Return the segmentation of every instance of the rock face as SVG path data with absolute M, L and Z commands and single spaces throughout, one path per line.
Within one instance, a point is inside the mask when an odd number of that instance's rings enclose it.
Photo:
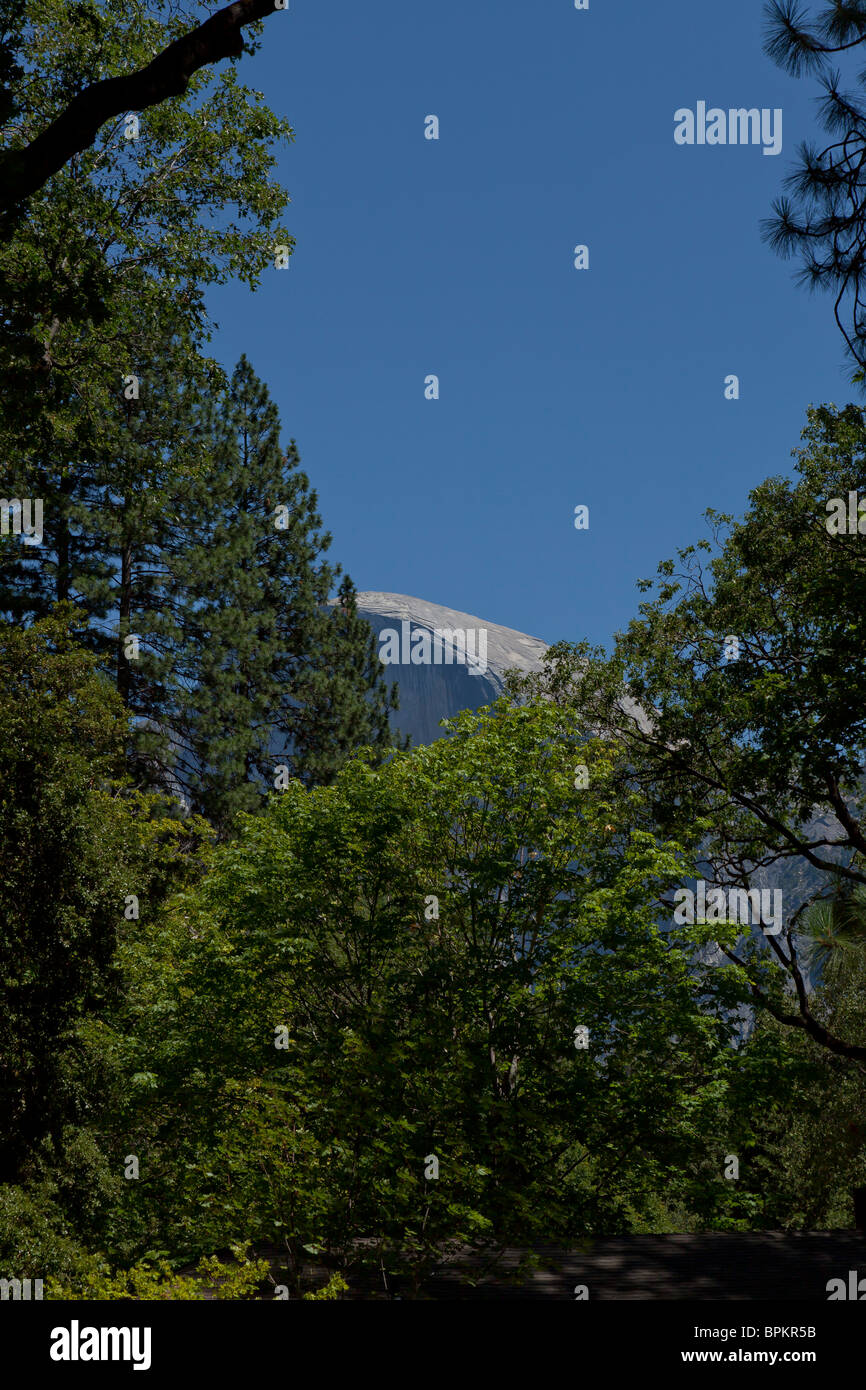
M 392 727 L 411 737 L 412 745 L 430 743 L 444 734 L 438 722 L 463 710 L 493 703 L 503 692 L 505 672 L 512 667 L 527 671 L 539 669 L 547 644 L 541 640 L 474 616 L 406 595 L 368 591 L 357 594 L 358 610 L 375 631 L 379 653 L 386 656 L 385 679 L 399 686 L 400 709 L 392 716 Z

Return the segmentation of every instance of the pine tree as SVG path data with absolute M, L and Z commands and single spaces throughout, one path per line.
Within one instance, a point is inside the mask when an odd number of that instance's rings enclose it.
M 70 599 L 89 616 L 81 643 L 96 654 L 134 720 L 130 761 L 139 786 L 170 789 L 223 829 L 239 811 L 255 811 L 277 778 L 298 777 L 308 785 L 330 781 L 354 748 L 367 743 L 383 750 L 392 746 L 387 714 L 397 703 L 386 691 L 372 631 L 356 612 L 353 586 L 340 567 L 324 560 L 332 539 L 325 531 L 294 441 L 282 449 L 278 411 L 245 357 L 229 383 L 181 337 L 150 321 L 150 346 L 138 347 L 134 387 L 127 372 L 103 388 L 107 403 L 97 431 L 83 432 L 72 466 L 59 455 L 31 471 L 21 488 L 39 486 L 45 501 L 45 539 L 40 547 L 6 543 L 0 549 L 0 608 L 26 624 L 48 615 L 55 601 Z M 328 600 L 341 579 L 338 600 Z
M 861 60 L 866 37 L 866 0 L 824 0 L 808 9 L 799 0 L 773 0 L 767 5 L 768 27 L 765 49 L 769 56 L 792 75 L 814 74 L 822 90 L 818 116 L 829 138 L 822 141 L 823 149 L 805 142 L 799 150 L 797 163 L 785 181 L 790 193 L 773 201 L 773 216 L 764 222 L 764 238 L 783 257 L 798 256 L 801 262 L 800 281 L 809 288 L 829 290 L 835 296 L 834 314 L 855 369 L 851 380 L 862 383 L 866 377 L 866 214 L 864 162 L 866 155 L 866 71 L 858 71 L 853 88 L 843 91 L 841 73 L 829 65 L 837 56 Z
M 336 606 L 327 602 L 342 569 L 324 560 L 332 538 L 322 531 L 316 496 L 302 470 L 295 441 L 282 450 L 278 410 L 245 356 L 241 358 L 228 389 L 205 408 L 201 433 L 207 463 L 199 470 L 179 476 L 167 511 L 176 519 L 164 535 L 159 563 L 165 572 L 163 612 L 150 614 L 150 641 L 163 652 L 164 685 L 149 687 L 146 667 L 132 675 L 130 707 L 171 734 L 174 773 L 193 807 L 224 828 L 238 811 L 255 809 L 275 784 L 279 768 L 309 784 L 330 781 L 354 748 L 366 743 L 383 750 L 391 746 L 387 712 L 397 704 L 386 692 L 373 633 L 356 612 L 352 582 L 343 576 Z

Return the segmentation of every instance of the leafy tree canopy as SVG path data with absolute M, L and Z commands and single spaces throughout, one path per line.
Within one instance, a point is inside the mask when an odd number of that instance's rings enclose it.
M 654 594 L 617 642 L 613 658 L 570 646 L 552 650 L 545 675 L 514 680 L 511 691 L 523 698 L 541 694 L 574 708 L 586 727 L 608 730 L 628 751 L 627 783 L 642 790 L 644 810 L 661 829 L 701 855 L 703 877 L 718 886 L 760 887 L 783 893 L 784 929 L 719 942 L 758 1002 L 832 1051 L 860 1062 L 866 1060 L 866 1038 L 834 1034 L 812 1014 L 796 945 L 797 924 L 810 901 L 831 893 L 849 894 L 866 880 L 863 767 L 866 756 L 866 562 L 855 502 L 866 490 L 866 427 L 861 409 L 810 409 L 795 480 L 772 477 L 754 490 L 744 519 L 708 512 L 714 536 L 683 548 L 640 587 Z M 847 531 L 853 493 L 854 533 Z

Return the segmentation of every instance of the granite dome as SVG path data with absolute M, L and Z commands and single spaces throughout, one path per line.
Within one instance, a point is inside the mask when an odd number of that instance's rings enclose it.
M 463 710 L 489 704 L 503 693 L 505 672 L 513 668 L 529 671 L 539 669 L 548 644 L 539 639 L 482 618 L 408 595 L 365 590 L 356 595 L 358 613 L 370 623 L 378 639 L 386 629 L 400 630 L 402 622 L 409 622 L 412 631 L 423 629 L 430 633 L 455 630 L 486 632 L 486 670 L 481 674 L 471 674 L 465 665 L 455 659 L 452 664 L 392 664 L 385 668 L 386 679 L 398 683 L 401 707 L 392 718 L 392 725 L 403 734 L 409 734 L 413 744 L 428 743 L 443 735 L 438 722 Z

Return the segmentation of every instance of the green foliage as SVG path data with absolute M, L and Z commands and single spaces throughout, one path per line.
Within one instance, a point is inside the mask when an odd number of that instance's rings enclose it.
M 76 1299 L 107 1301 L 199 1301 L 206 1298 L 221 1300 L 241 1300 L 254 1297 L 268 1276 L 268 1261 L 253 1259 L 248 1252 L 239 1247 L 233 1250 L 234 1263 L 227 1264 L 216 1256 L 202 1257 L 191 1274 L 176 1273 L 165 1260 L 154 1263 L 143 1261 L 124 1271 L 111 1273 L 104 1265 L 73 1282 L 49 1281 L 44 1297 L 55 1300 Z M 337 1293 L 323 1294 L 319 1297 L 336 1297 Z
M 808 967 L 816 976 L 837 981 L 847 975 L 851 966 L 856 970 L 862 960 L 866 958 L 866 884 L 857 884 L 847 893 L 838 893 L 832 898 L 822 899 L 813 903 L 803 919 L 805 943 L 804 958 Z
M 189 416 L 202 450 L 201 469 L 175 480 L 150 558 L 139 566 L 156 592 L 135 597 L 137 631 L 157 656 L 143 658 L 130 678 L 132 707 L 173 736 L 168 755 L 193 805 L 222 828 L 238 810 L 254 810 L 272 785 L 277 764 L 310 781 L 329 780 L 351 749 L 365 743 L 389 747 L 388 706 L 372 633 L 367 623 L 354 619 L 354 590 L 346 579 L 341 590 L 345 605 L 330 609 L 327 600 L 342 571 L 322 558 L 330 545 L 294 443 L 282 451 L 278 411 L 245 357 L 238 364 L 227 392 Z
M 93 670 L 93 660 L 75 647 L 70 617 L 36 623 L 28 632 L 4 625 L 0 630 L 0 662 L 5 676 L 0 696 L 0 976 L 3 982 L 3 1008 L 0 1014 L 0 1091 L 4 1120 L 0 1149 L 0 1173 L 8 1179 L 28 1146 L 51 1125 L 63 1103 L 57 1092 L 59 1058 L 69 1043 L 69 1029 L 79 1013 L 101 1007 L 112 987 L 112 958 L 131 866 L 126 813 L 109 792 L 110 778 L 118 771 L 125 725 L 113 693 Z
M 330 1276 L 328 1283 L 319 1290 L 306 1292 L 302 1296 L 303 1300 L 318 1301 L 338 1301 L 344 1294 L 349 1292 L 349 1286 L 341 1274 L 337 1272 Z
M 293 243 L 280 221 L 289 197 L 273 177 L 276 159 L 291 130 L 229 66 L 197 72 L 185 92 L 143 112 L 139 137 L 127 139 L 122 118 L 100 129 L 93 146 L 75 158 L 26 204 L 0 249 L 5 309 L 0 331 L 2 490 L 8 496 L 41 498 L 45 519 L 42 545 L 0 544 L 0 612 L 25 623 L 47 615 L 56 601 L 73 601 L 91 619 L 79 640 L 97 654 L 136 720 L 134 772 L 140 785 L 188 791 L 190 802 L 224 831 L 238 809 L 252 810 L 274 777 L 275 753 L 305 779 L 327 781 L 356 745 L 389 746 L 387 699 L 369 628 L 355 613 L 352 583 L 344 578 L 335 612 L 322 611 L 341 570 L 320 559 L 329 544 L 294 445 L 283 451 L 276 409 L 244 358 L 229 384 L 218 364 L 205 356 L 211 328 L 206 308 L 207 289 L 234 277 L 254 290 L 273 268 L 274 246 Z M 28 54 L 13 89 L 18 115 L 11 141 L 31 139 L 83 85 L 138 68 L 189 27 L 193 14 L 171 2 L 136 0 L 129 6 L 52 0 L 28 5 L 17 29 L 9 9 L 8 52 Z M 289 509 L 288 527 L 274 530 L 274 508 Z M 142 643 L 137 657 L 126 650 L 131 633 Z
M 102 128 L 93 142 L 29 201 L 0 246 L 0 277 L 4 286 L 4 312 L 0 332 L 0 451 L 4 496 L 40 497 L 45 505 L 45 539 L 42 547 L 0 546 L 0 609 L 15 619 L 45 616 L 54 600 L 72 600 L 113 631 L 89 638 L 98 650 L 115 645 L 118 687 L 126 698 L 122 640 L 128 628 L 129 547 L 134 536 L 143 560 L 167 501 L 166 483 L 197 466 L 183 394 L 215 392 L 225 380 L 221 368 L 204 356 L 211 328 L 205 306 L 206 289 L 234 277 L 255 288 L 277 242 L 292 244 L 279 220 L 289 197 L 272 176 L 280 144 L 292 137 L 289 126 L 265 107 L 261 94 L 240 85 L 232 66 L 198 72 L 185 92 L 142 114 L 140 138 L 125 139 L 123 118 Z M 12 49 L 27 58 L 13 92 L 18 114 L 8 138 L 22 142 L 36 135 L 76 92 L 93 81 L 130 72 L 187 29 L 195 10 L 164 0 L 134 0 L 129 6 L 49 0 L 47 4 L 28 3 Z M 141 380 L 141 410 L 133 413 L 124 397 L 124 379 L 132 374 Z
M 866 1184 L 866 1079 L 862 1070 L 763 1014 L 745 1050 L 740 1083 L 732 1090 L 730 1102 L 731 1149 L 741 1156 L 740 1179 L 730 1186 L 731 1210 L 740 1229 L 850 1229 L 853 1223 L 852 1189 Z M 819 987 L 809 1003 L 823 1025 L 845 1036 L 863 1037 L 866 1026 L 866 971 L 861 960 L 844 982 L 839 979 Z
M 629 1230 L 660 1185 L 677 1191 L 716 1123 L 726 1087 L 731 1022 L 701 1004 L 707 979 L 682 940 L 657 925 L 659 887 L 688 871 L 676 846 L 631 829 L 632 806 L 616 789 L 617 749 L 581 738 L 572 720 L 549 706 L 511 710 L 503 706 L 452 721 L 450 738 L 376 766 L 358 757 L 327 787 L 309 791 L 297 780 L 218 854 L 202 887 L 179 898 L 162 940 L 138 943 L 125 958 L 130 973 L 149 982 L 146 1008 L 138 1007 L 137 1065 L 157 1080 L 144 1107 L 131 1096 L 124 1123 L 143 1134 L 129 1148 L 153 1154 L 146 1184 L 129 1184 L 123 1220 L 144 1235 L 167 1217 L 189 1250 L 241 1239 L 278 1243 L 297 1289 L 305 1249 L 331 1249 L 353 1264 L 376 1263 L 417 1282 L 445 1245 L 491 1247 L 536 1238 L 569 1240 L 594 1229 Z M 575 762 L 590 766 L 590 789 L 573 788 Z M 589 1027 L 590 1048 L 575 1048 L 576 1026 Z M 424 1177 L 429 1156 L 440 1159 L 440 1179 Z M 281 1027 L 289 1045 L 274 1047 Z
M 271 176 L 280 145 L 293 137 L 289 125 L 265 106 L 261 94 L 240 84 L 233 65 L 194 74 L 186 92 L 142 113 L 140 139 L 125 139 L 123 117 L 101 128 L 94 142 L 31 199 L 0 254 L 6 310 L 0 344 L 5 389 L 3 398 L 4 458 L 37 462 L 55 474 L 74 460 L 77 449 L 98 439 L 101 420 L 111 419 L 111 398 L 120 376 L 145 360 L 154 319 L 175 325 L 180 336 L 199 348 L 210 332 L 204 297 L 208 287 L 237 277 L 254 289 L 277 244 L 293 244 L 280 220 L 289 196 Z M 66 0 L 31 1 L 15 48 L 27 60 L 13 93 L 17 111 L 12 138 L 20 143 L 36 136 L 82 86 L 139 68 L 199 19 L 195 7 L 176 6 L 169 0 L 133 0 L 123 7 L 97 0 L 74 4 Z
M 410 753 L 366 751 L 324 772 L 298 760 L 295 778 L 256 815 L 239 815 L 236 837 L 215 846 L 206 826 L 116 781 L 127 730 L 118 698 L 77 643 L 71 615 L 3 631 L 10 690 L 0 701 L 4 777 L 0 813 L 26 854 L 10 853 L 5 891 L 20 910 L 23 864 L 69 884 L 59 899 L 76 928 L 79 971 L 44 970 L 39 989 L 66 1010 L 62 1046 L 50 1057 L 54 1112 L 31 1134 L 19 1123 L 10 1183 L 0 1191 L 0 1255 L 11 1269 L 52 1280 L 52 1296 L 132 1298 L 256 1297 L 268 1270 L 298 1298 L 339 1299 L 362 1269 L 417 1296 L 432 1266 L 536 1242 L 569 1244 L 607 1232 L 850 1225 L 850 1187 L 864 1183 L 863 1082 L 856 1049 L 866 1041 L 866 969 L 859 922 L 862 728 L 856 641 L 860 563 L 845 538 L 827 536 L 822 497 L 846 492 L 863 426 L 852 411 L 815 413 L 798 485 L 769 481 L 711 564 L 711 585 L 693 568 L 700 549 L 684 551 L 685 578 L 661 566 L 660 590 L 608 660 L 586 648 L 556 648 L 542 676 L 511 681 L 511 701 L 450 721 L 446 738 Z M 744 877 L 787 860 L 808 866 L 779 947 L 733 923 L 672 924 L 671 891 L 732 863 Z M 273 413 L 245 363 L 225 430 L 225 466 L 257 473 L 261 496 L 281 479 Z M 230 569 L 208 570 L 200 604 L 223 582 L 237 598 L 225 639 L 249 655 L 261 634 L 244 624 L 246 531 L 238 514 L 239 536 Z M 824 958 L 812 960 L 817 988 L 792 996 L 807 933 Z M 131 878 L 143 887 L 141 920 L 126 924 L 116 906 Z M 298 474 L 297 565 L 315 500 Z M 722 663 L 722 637 L 738 631 L 746 665 Z M 272 574 L 264 551 L 257 581 L 263 622 Z M 311 1292 L 310 1260 L 322 1258 L 330 1281 Z M 204 683 L 219 691 L 236 663 L 225 660 Z M 25 1018 L 16 989 L 17 937 L 9 1017 Z M 203 703 L 200 745 L 219 727 Z M 352 623 L 351 590 L 330 621 Z M 122 1176 L 129 1154 L 139 1158 L 139 1178 Z M 738 1179 L 724 1176 L 730 1155 L 741 1163 Z M 216 487 L 214 518 L 228 503 Z M 214 1259 L 235 1247 L 235 1265 Z
M 827 535 L 825 501 L 864 488 L 865 420 L 855 408 L 811 410 L 796 481 L 772 477 L 755 490 L 743 520 L 709 514 L 715 534 L 660 565 L 655 589 L 609 659 L 583 645 L 554 648 L 544 674 L 511 681 L 509 703 L 455 719 L 437 745 L 388 756 L 387 700 L 369 628 L 358 618 L 351 581 L 323 559 L 329 543 L 294 442 L 285 450 L 275 407 L 245 357 L 229 382 L 208 351 L 207 289 L 234 276 L 253 289 L 270 267 L 288 196 L 272 179 L 277 151 L 292 131 L 228 68 L 199 72 L 186 93 L 144 113 L 137 141 L 117 121 L 5 224 L 1 337 L 3 493 L 44 499 L 45 545 L 0 540 L 0 650 L 0 1107 L 0 1260 L 23 1277 L 46 1277 L 50 1296 L 119 1300 L 257 1297 L 278 1266 L 296 1297 L 334 1302 L 363 1267 L 418 1293 L 432 1265 L 535 1241 L 568 1244 L 602 1232 L 848 1224 L 851 1186 L 866 1181 L 862 1124 L 866 1001 L 860 911 L 864 885 L 864 569 L 857 538 Z M 190 24 L 183 4 L 0 0 L 0 72 L 9 78 L 7 139 L 27 141 L 87 82 L 136 68 Z M 785 871 L 788 911 L 781 941 L 743 934 L 735 924 L 670 925 L 670 893 L 699 872 L 740 883 Z M 175 773 L 209 824 L 142 790 Z M 278 761 L 294 779 L 264 803 Z M 309 1261 L 323 1258 L 330 1276 L 310 1291 Z M 130 632 L 142 637 L 141 663 L 124 654 Z M 728 635 L 739 637 L 740 660 L 723 660 Z M 740 1179 L 724 1178 L 727 1155 L 740 1157 Z M 136 375 L 140 398 L 126 399 L 122 379 Z M 122 777 L 132 748 L 138 790 Z M 135 893 L 141 913 L 126 921 L 123 903 Z
M 184 881 L 176 866 L 197 834 L 195 824 L 182 828 L 164 816 L 154 799 L 125 797 L 120 779 L 127 723 L 116 695 L 94 668 L 94 659 L 77 645 L 74 612 L 63 610 L 27 629 L 0 625 L 0 662 L 5 676 L 0 694 L 0 972 L 3 1006 L 0 1016 L 0 1092 L 4 1117 L 0 1148 L 0 1176 L 12 1177 L 29 1149 L 46 1135 L 56 1134 L 76 1105 L 70 1058 L 78 1051 L 77 1025 L 104 1010 L 117 996 L 119 980 L 113 955 L 123 928 L 127 895 L 136 894 L 147 915 L 148 899 Z M 154 864 L 152 854 L 158 846 L 165 852 L 162 864 Z
M 811 1013 L 798 956 L 797 931 L 810 902 L 866 884 L 863 766 L 866 761 L 866 574 L 859 536 L 827 532 L 828 501 L 866 490 L 866 426 L 861 410 L 810 409 L 795 480 L 771 477 L 753 491 L 743 520 L 709 513 L 715 537 L 683 548 L 641 587 L 652 594 L 618 642 L 612 660 L 579 649 L 557 648 L 545 676 L 514 682 L 513 693 L 524 697 L 550 693 L 589 727 L 608 728 L 629 752 L 626 780 L 652 823 L 701 858 L 703 878 L 722 885 L 773 887 L 783 891 L 784 931 L 777 940 L 760 932 L 714 938 L 728 953 L 731 968 L 718 977 L 724 989 L 739 987 L 742 1005 L 756 1004 L 859 1063 L 866 1060 L 866 1036 L 846 1034 L 823 1037 Z M 725 659 L 727 638 L 739 641 L 738 658 Z
M 72 1230 L 55 1182 L 48 1176 L 40 1180 L 16 1183 L 10 1181 L 0 1182 L 0 1260 L 5 1271 L 15 1271 L 15 1277 L 45 1278 L 49 1277 L 80 1278 L 93 1269 L 93 1260 Z M 79 1173 L 79 1181 L 86 1182 L 89 1173 Z

